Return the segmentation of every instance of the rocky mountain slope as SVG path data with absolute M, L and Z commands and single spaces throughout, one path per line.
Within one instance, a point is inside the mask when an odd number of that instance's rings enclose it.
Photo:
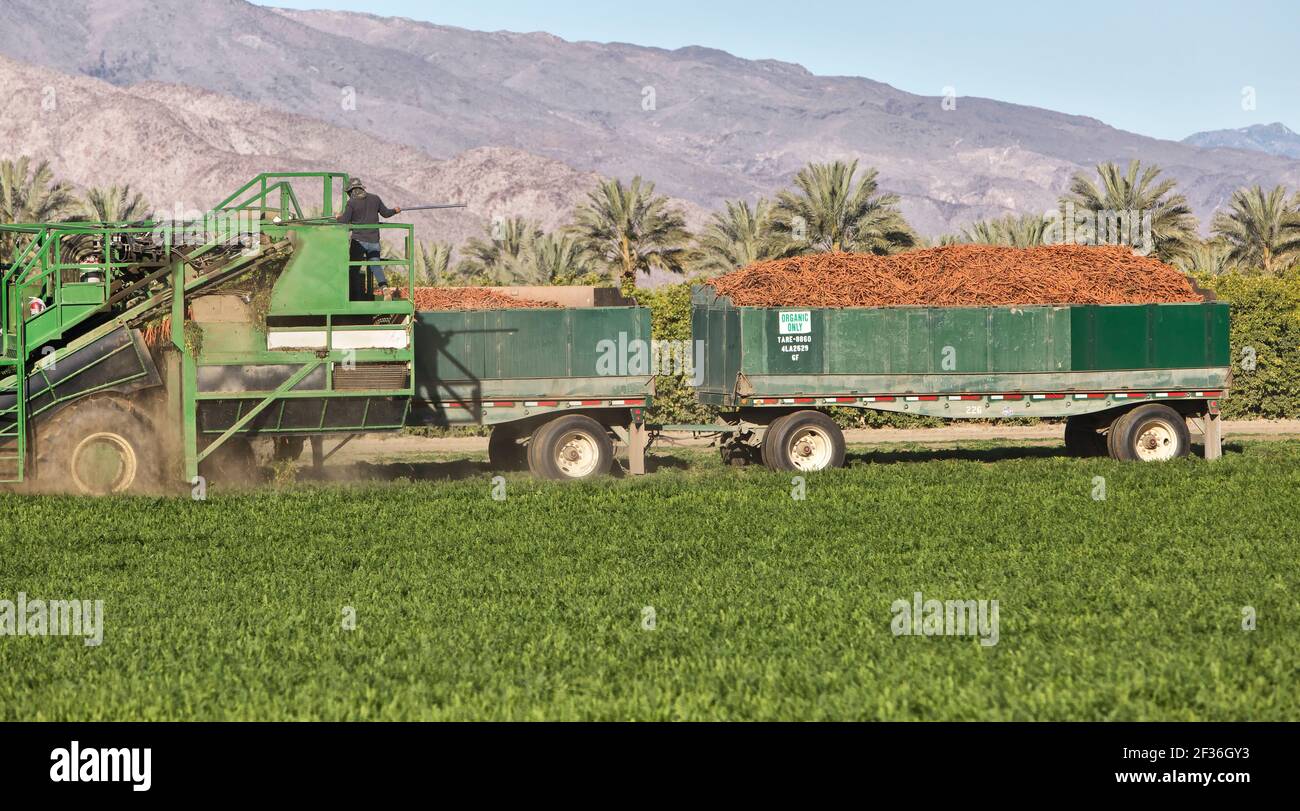
M 938 97 L 917 96 L 864 78 L 816 76 L 798 65 L 767 60 L 755 61 L 700 47 L 666 50 L 614 43 L 569 42 L 547 34 L 488 33 L 355 13 L 281 11 L 236 0 L 61 0 L 6 0 L 0 7 L 0 51 L 20 59 L 104 80 L 125 89 L 149 81 L 194 86 L 414 148 L 442 160 L 484 146 L 517 149 L 559 161 L 579 171 L 626 177 L 638 172 L 657 181 L 661 190 L 712 208 L 727 198 L 773 193 L 807 161 L 854 157 L 879 168 L 883 187 L 903 194 L 905 212 L 919 229 L 933 236 L 981 217 L 1041 211 L 1053 202 L 1072 174 L 1102 161 L 1137 158 L 1160 165 L 1179 182 L 1202 221 L 1239 186 L 1256 183 L 1300 186 L 1300 160 L 1230 150 L 1210 150 L 1121 131 L 1090 118 L 977 98 L 957 98 L 955 109 L 945 109 Z
M 1204 148 L 1227 148 L 1259 152 L 1300 160 L 1300 135 L 1279 122 L 1265 125 L 1255 125 L 1243 128 L 1200 132 L 1183 139 L 1183 143 Z
M 435 160 L 419 149 L 386 142 L 362 132 L 279 111 L 193 87 L 147 82 L 126 87 L 25 65 L 0 56 L 0 158 L 48 158 L 57 176 L 82 188 L 127 183 L 143 193 L 154 209 L 169 213 L 211 207 L 260 172 L 342 170 L 361 177 L 391 205 L 445 202 L 465 202 L 469 209 L 397 218 L 417 224 L 419 238 L 457 243 L 479 234 L 494 217 L 522 216 L 539 221 L 548 229 L 560 227 L 600 178 L 555 161 L 510 148 L 484 147 L 468 150 L 446 160 Z M 692 206 L 692 215 L 698 219 L 703 213 Z

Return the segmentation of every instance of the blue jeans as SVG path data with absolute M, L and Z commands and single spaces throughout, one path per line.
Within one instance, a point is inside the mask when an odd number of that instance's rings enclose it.
M 379 260 L 381 257 L 381 242 L 368 242 L 355 240 L 365 254 L 363 258 L 367 260 Z M 387 278 L 382 266 L 378 265 L 370 265 L 369 269 L 373 276 L 378 287 L 387 287 Z

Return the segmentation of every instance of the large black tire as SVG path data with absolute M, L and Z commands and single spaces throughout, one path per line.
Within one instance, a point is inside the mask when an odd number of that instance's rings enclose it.
M 495 426 L 490 433 L 488 450 L 489 462 L 493 470 L 504 471 L 514 471 L 521 470 L 527 465 L 527 450 L 521 442 L 521 436 L 516 428 L 507 424 Z
M 844 466 L 846 448 L 843 433 L 830 417 L 818 411 L 800 411 L 778 419 L 769 428 L 765 441 L 765 462 L 772 470 L 786 472 L 810 473 Z
M 157 493 L 161 486 L 164 462 L 152 423 L 126 400 L 102 396 L 85 399 L 70 406 L 36 426 L 36 485 L 38 489 L 97 496 L 103 495 Z
M 775 469 L 769 460 L 776 457 L 772 450 L 771 443 L 779 428 L 790 415 L 786 414 L 778 417 L 768 423 L 767 427 L 759 444 L 759 460 L 762 465 L 771 469 Z
M 1067 452 L 1074 456 L 1083 457 L 1091 457 L 1107 455 L 1107 437 L 1098 431 L 1096 417 L 1089 415 L 1067 417 L 1065 429 L 1065 443 Z
M 528 446 L 527 457 L 529 468 L 536 477 L 557 481 L 581 481 L 609 474 L 614 458 L 614 446 L 606 428 L 589 417 L 581 415 L 567 415 L 550 420 L 536 429 Z
M 1187 456 L 1191 447 L 1190 433 L 1183 415 L 1166 405 L 1154 403 L 1139 406 L 1126 414 L 1111 427 L 1112 435 L 1108 444 L 1113 458 L 1123 461 L 1138 461 L 1149 462 L 1166 461 Z
M 1114 459 L 1119 459 L 1119 447 L 1117 441 L 1123 431 L 1126 421 L 1132 412 L 1126 411 L 1112 421 L 1106 433 L 1106 441 L 1107 455 Z

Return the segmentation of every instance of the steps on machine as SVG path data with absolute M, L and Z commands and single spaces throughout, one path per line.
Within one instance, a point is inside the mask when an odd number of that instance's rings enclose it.
M 15 358 L 0 356 L 0 483 L 18 483 L 23 481 L 25 472 L 26 440 L 24 434 L 27 425 L 22 412 L 26 404 L 24 399 L 15 396 L 18 386 L 18 362 Z

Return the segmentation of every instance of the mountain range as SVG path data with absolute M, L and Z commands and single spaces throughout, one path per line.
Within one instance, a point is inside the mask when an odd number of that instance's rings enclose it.
M 702 46 L 670 50 L 618 43 L 569 42 L 546 33 L 485 32 L 350 12 L 278 10 L 235 0 L 62 0 L 6 0 L 0 7 L 0 53 L 45 71 L 5 62 L 1 96 L 12 104 L 0 125 L 0 153 L 49 153 L 74 177 L 129 180 L 169 198 L 212 194 L 256 170 L 309 167 L 339 169 L 374 178 L 381 189 L 404 200 L 473 202 L 469 213 L 429 219 L 449 242 L 493 217 L 520 214 L 558 223 L 599 177 L 646 176 L 685 207 L 694 224 L 727 199 L 773 194 L 807 162 L 846 158 L 879 168 L 881 188 L 901 194 L 906 217 L 923 233 L 934 237 L 980 218 L 1043 211 L 1054 202 L 1073 174 L 1109 160 L 1155 163 L 1176 180 L 1202 222 L 1241 185 L 1300 185 L 1300 160 L 1221 143 L 1210 149 L 1121 131 L 1092 118 L 980 98 L 918 96 L 866 78 L 815 75 L 798 65 L 770 60 L 748 60 Z M 66 88 L 77 112 L 59 122 L 36 115 L 9 77 L 30 91 L 44 81 Z
M 1294 159 L 1300 159 L 1300 135 L 1291 130 L 1279 121 L 1271 124 L 1255 125 L 1243 128 L 1200 132 L 1183 139 L 1183 143 L 1205 148 L 1226 148 L 1249 151 L 1254 151 Z

